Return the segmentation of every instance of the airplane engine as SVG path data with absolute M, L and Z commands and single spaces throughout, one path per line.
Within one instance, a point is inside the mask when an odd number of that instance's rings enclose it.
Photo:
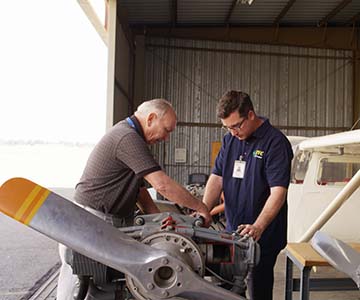
M 161 213 L 150 215 L 141 215 L 135 218 L 134 226 L 118 228 L 119 230 L 146 245 L 158 250 L 166 251 L 170 255 L 188 266 L 194 273 L 215 285 L 228 289 L 237 295 L 244 295 L 246 290 L 245 278 L 259 259 L 259 246 L 252 238 L 241 236 L 236 233 L 225 233 L 201 227 L 202 220 L 194 217 L 171 213 Z M 148 289 L 166 299 L 171 296 L 167 291 L 172 289 L 174 285 L 182 285 L 178 275 L 182 273 L 183 266 L 173 265 L 168 259 L 164 258 L 159 266 L 149 268 L 143 277 L 134 278 L 130 275 L 125 275 L 126 284 L 133 297 L 139 300 L 156 300 L 148 297 Z M 86 275 L 99 278 L 99 270 L 103 273 L 100 278 L 107 278 L 108 268 L 100 264 L 93 275 L 88 272 L 89 268 L 94 262 L 84 257 L 80 259 L 77 253 L 76 259 L 72 260 L 74 272 L 85 276 L 82 270 L 87 270 Z M 91 292 L 92 296 L 85 299 L 104 299 L 100 296 L 95 296 L 100 293 L 93 287 Z M 99 281 L 94 283 L 103 290 Z M 171 299 L 182 299 L 177 297 Z
M 93 214 L 63 197 L 25 178 L 11 178 L 0 187 L 0 211 L 23 224 L 57 241 L 68 248 L 64 258 L 72 267 L 73 273 L 78 275 L 80 285 L 74 300 L 129 300 L 135 298 L 139 300 L 177 300 L 181 299 L 196 300 L 244 300 L 245 278 L 259 260 L 259 246 L 252 238 L 235 233 L 227 233 L 201 227 L 201 219 L 169 212 L 150 215 L 140 215 L 136 217 L 132 226 L 117 228 Z

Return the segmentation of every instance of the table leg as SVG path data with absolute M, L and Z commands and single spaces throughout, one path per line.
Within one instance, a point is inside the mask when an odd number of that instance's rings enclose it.
M 286 259 L 286 272 L 285 291 L 285 300 L 292 300 L 293 284 L 293 264 L 292 260 L 288 257 Z
M 309 300 L 309 291 L 310 275 L 311 267 L 305 267 L 301 270 L 300 287 L 300 300 Z

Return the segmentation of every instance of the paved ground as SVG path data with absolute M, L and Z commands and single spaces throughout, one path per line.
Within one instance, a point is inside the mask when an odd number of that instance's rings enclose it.
M 59 261 L 57 250 L 57 243 L 4 215 L 0 213 L 0 300 L 18 300 L 24 298 L 38 285 L 41 280 Z

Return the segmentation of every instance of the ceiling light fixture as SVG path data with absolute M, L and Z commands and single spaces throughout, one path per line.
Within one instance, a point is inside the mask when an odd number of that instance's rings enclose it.
M 246 4 L 251 5 L 252 4 L 254 0 L 237 0 L 236 5 L 241 4 Z

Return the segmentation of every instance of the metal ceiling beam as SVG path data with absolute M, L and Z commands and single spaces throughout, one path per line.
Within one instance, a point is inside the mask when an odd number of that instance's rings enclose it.
M 333 10 L 320 21 L 319 20 L 318 26 L 322 26 L 328 23 L 329 19 L 330 20 L 338 13 L 350 3 L 353 1 L 351 0 L 344 0 L 338 4 Z
M 296 0 L 290 0 L 275 19 L 273 24 L 276 25 L 278 25 L 283 17 L 284 17 L 291 7 L 292 7 Z
M 236 6 L 237 6 L 238 0 L 233 0 L 232 4 L 230 8 L 226 18 L 225 20 L 225 24 L 228 25 L 230 21 L 232 15 L 234 11 Z
M 117 4 L 117 21 L 121 27 L 126 39 L 127 39 L 130 50 L 133 54 L 135 52 L 134 39 L 132 32 L 129 26 L 128 13 L 127 9 L 126 9 L 121 1 L 115 0 Z
M 346 22 L 346 25 L 349 25 L 354 23 L 358 21 L 359 21 L 360 17 L 360 12 L 359 12 Z
M 104 25 L 97 14 L 89 1 L 90 0 L 78 0 L 78 2 L 80 6 L 98 33 L 105 44 L 106 45 L 108 45 L 108 33 Z
M 108 43 L 108 53 L 107 82 L 107 91 L 106 114 L 106 129 L 110 129 L 114 124 L 114 104 L 115 82 L 115 74 L 116 40 L 116 29 L 117 13 L 117 9 L 116 0 L 109 0 L 108 3 L 107 27 L 108 37 L 107 41 Z
M 276 28 L 272 27 L 232 27 L 228 28 L 220 27 L 191 27 L 185 28 L 177 27 L 170 29 L 169 27 L 165 28 L 149 27 L 146 28 L 146 36 L 174 38 L 195 39 L 222 41 L 240 42 L 262 44 L 269 44 L 306 47 L 319 48 L 334 49 L 355 50 L 360 51 L 360 37 L 358 34 L 354 35 L 353 28 L 348 26 L 344 27 L 328 27 L 325 33 L 323 28 L 315 27 L 280 27 Z M 143 28 L 133 28 L 133 34 L 144 35 Z M 278 35 L 274 34 L 277 29 Z M 352 39 L 353 43 L 349 43 Z
M 178 20 L 178 8 L 177 10 L 178 5 L 178 1 L 176 0 L 172 0 L 171 4 L 172 8 L 171 6 L 172 18 L 171 16 L 172 21 L 172 25 L 175 26 L 176 26 L 176 25 L 178 21 L 177 18 Z

